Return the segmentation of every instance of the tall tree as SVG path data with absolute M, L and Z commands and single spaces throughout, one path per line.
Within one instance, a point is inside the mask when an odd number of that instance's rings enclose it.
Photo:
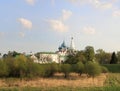
M 115 52 L 113 52 L 111 57 L 110 64 L 117 64 L 118 60 L 116 55 Z
M 103 64 L 110 63 L 111 55 L 111 53 L 108 53 L 103 50 L 103 49 L 100 49 L 96 50 L 96 52 L 95 57 L 97 61 L 101 64 Z
M 120 51 L 117 52 L 118 63 L 120 63 Z
M 94 49 L 92 46 L 89 46 L 85 47 L 85 56 L 87 61 L 94 61 L 95 54 Z

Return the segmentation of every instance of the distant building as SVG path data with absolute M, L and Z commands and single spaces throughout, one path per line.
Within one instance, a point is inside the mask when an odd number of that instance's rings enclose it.
M 63 43 L 59 46 L 58 51 L 54 52 L 56 53 L 52 52 L 40 52 L 39 54 L 39 58 L 37 59 L 34 54 L 34 57 L 33 55 L 31 56 L 34 61 L 34 62 L 39 63 L 50 63 L 54 62 L 57 63 L 61 63 L 67 60 L 68 56 L 68 55 L 72 55 L 76 54 L 76 51 L 73 39 L 73 36 L 71 39 L 70 47 L 67 47 L 65 43 L 65 41 L 63 41 Z

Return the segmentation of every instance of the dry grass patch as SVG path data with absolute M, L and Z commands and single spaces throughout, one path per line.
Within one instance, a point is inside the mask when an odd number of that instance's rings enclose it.
M 58 74 L 57 72 L 54 77 L 50 78 L 38 78 L 30 80 L 26 80 L 24 79 L 22 80 L 18 79 L 14 81 L 12 78 L 10 82 L 10 80 L 8 81 L 5 79 L 1 79 L 0 82 L 0 87 L 12 87 L 16 86 L 21 87 L 28 87 L 26 86 L 31 87 L 59 87 L 63 86 L 68 87 L 74 87 L 72 88 L 77 87 L 99 87 L 104 85 L 104 81 L 106 80 L 106 76 L 105 74 L 101 74 L 101 75 L 94 78 L 89 77 L 89 78 L 84 74 L 81 76 L 77 75 L 79 74 L 71 73 L 68 79 L 64 79 L 64 77 L 62 73 Z

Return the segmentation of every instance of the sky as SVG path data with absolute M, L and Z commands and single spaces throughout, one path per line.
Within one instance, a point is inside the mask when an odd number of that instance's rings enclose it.
M 75 46 L 77 50 L 83 50 L 87 46 L 93 46 L 95 50 L 100 49 L 102 49 L 108 52 L 119 51 L 120 51 L 120 0 L 1 0 L 0 3 L 0 53 L 7 53 L 8 51 L 27 52 L 25 53 L 34 52 L 38 52 L 53 51 L 53 52 L 58 50 L 58 48 L 63 41 L 64 40 L 65 41 L 67 46 L 70 46 L 70 38 L 72 37 L 74 38 Z

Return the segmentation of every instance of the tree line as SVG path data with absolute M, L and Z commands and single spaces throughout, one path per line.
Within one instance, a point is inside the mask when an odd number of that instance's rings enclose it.
M 28 77 L 26 78 L 41 77 L 53 77 L 55 73 L 63 73 L 65 78 L 68 78 L 70 73 L 72 72 L 73 74 L 73 72 L 79 74 L 81 76 L 83 73 L 89 75 L 87 76 L 91 76 L 94 77 L 98 75 L 102 72 L 104 73 L 108 71 L 107 70 L 105 67 L 101 66 L 97 63 L 95 63 L 91 61 L 86 62 L 85 64 L 81 62 L 79 62 L 75 64 L 70 64 L 66 63 L 60 64 L 52 63 L 46 64 L 42 64 L 34 63 L 30 58 L 23 55 L 20 55 L 14 58 L 12 57 L 8 57 L 2 60 L 0 60 L 0 75 L 1 79 L 3 76 L 4 78 L 11 77 L 24 78 Z
M 66 63 L 75 64 L 80 61 L 82 61 L 84 63 L 88 61 L 97 62 L 100 64 L 116 64 L 120 63 L 120 52 L 119 50 L 116 54 L 115 52 L 111 53 L 106 52 L 102 49 L 95 50 L 97 51 L 95 52 L 93 47 L 92 46 L 88 46 L 86 47 L 84 48 L 86 49 L 79 51 L 78 51 L 76 55 L 69 55 L 68 59 L 66 59 L 68 60 L 64 62 Z
M 8 54 L 4 54 L 0 60 L 0 77 L 16 77 L 20 78 L 29 77 L 29 78 L 36 77 L 50 77 L 54 76 L 55 73 L 64 73 L 64 77 L 66 78 L 69 77 L 69 73 L 73 72 L 77 73 L 81 76 L 83 73 L 88 75 L 94 77 L 98 75 L 102 72 L 104 73 L 109 71 L 104 66 L 99 65 L 101 64 L 116 64 L 120 62 L 120 52 L 117 53 L 117 56 L 115 52 L 111 53 L 108 53 L 101 49 L 100 49 L 95 52 L 93 47 L 91 46 L 86 46 L 84 50 L 78 51 L 76 55 L 69 55 L 67 60 L 61 64 L 52 63 L 46 64 L 42 64 L 34 63 L 32 59 L 31 60 L 30 55 L 27 55 L 13 51 L 14 52 L 10 52 L 9 50 Z

